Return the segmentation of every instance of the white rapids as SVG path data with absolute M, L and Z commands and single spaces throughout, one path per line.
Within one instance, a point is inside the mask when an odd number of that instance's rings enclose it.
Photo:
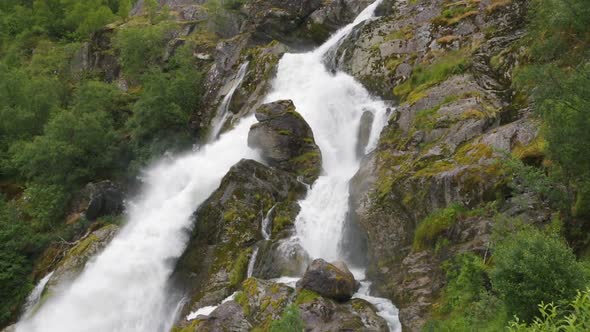
M 237 126 L 200 150 L 171 160 L 164 160 L 147 171 L 142 195 L 130 205 L 126 225 L 105 250 L 91 261 L 77 279 L 51 296 L 32 317 L 25 317 L 17 324 L 17 332 L 72 332 L 76 331 L 101 332 L 131 332 L 170 331 L 178 304 L 170 302 L 167 286 L 175 262 L 187 245 L 187 230 L 191 228 L 191 214 L 218 186 L 230 167 L 243 158 L 258 159 L 258 154 L 247 147 L 248 130 L 255 120 L 252 116 L 241 120 Z M 375 116 L 367 151 L 374 148 L 387 117 L 385 103 L 371 96 L 366 89 L 351 76 L 341 72 L 330 74 L 323 62 L 325 55 L 350 34 L 354 27 L 374 17 L 374 11 L 382 0 L 377 0 L 360 14 L 354 22 L 342 29 L 316 50 L 301 54 L 285 54 L 280 62 L 273 88 L 266 100 L 292 99 L 299 112 L 311 126 L 317 143 L 322 151 L 324 173 L 315 183 L 305 199 L 300 202 L 302 209 L 296 221 L 296 238 L 311 257 L 329 260 L 342 260 L 339 250 L 345 216 L 348 210 L 348 182 L 361 166 L 356 154 L 357 135 L 362 113 L 370 110 Z M 368 284 L 364 283 L 362 290 L 358 295 L 375 304 L 393 331 L 400 331 L 397 310 L 390 301 L 368 296 Z M 222 103 L 213 133 L 216 137 L 225 120 L 231 96 L 246 73 L 247 63 L 240 68 L 229 96 Z M 208 307 L 192 313 L 191 318 L 211 311 L 216 307 Z
M 224 135 L 220 139 L 198 151 L 171 161 L 163 161 L 146 172 L 143 193 L 129 209 L 128 223 L 105 250 L 87 265 L 83 273 L 61 293 L 55 294 L 30 318 L 20 322 L 17 326 L 17 331 L 32 332 L 99 332 L 118 331 L 123 332 L 170 331 L 174 306 L 167 303 L 166 285 L 174 267 L 174 262 L 184 251 L 187 241 L 187 231 L 191 226 L 190 218 L 195 209 L 218 187 L 222 178 L 232 166 L 243 158 L 257 159 L 257 154 L 247 147 L 247 135 L 250 127 L 255 121 L 253 117 L 246 118 L 233 130 Z

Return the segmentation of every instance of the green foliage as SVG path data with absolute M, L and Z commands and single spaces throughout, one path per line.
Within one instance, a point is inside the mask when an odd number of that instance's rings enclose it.
M 55 185 L 47 185 L 31 184 L 26 189 L 24 193 L 24 204 L 23 211 L 32 218 L 31 225 L 37 231 L 47 231 L 48 228 L 53 228 L 55 221 L 63 218 L 67 198 L 63 188 Z
M 461 214 L 465 210 L 460 204 L 454 204 L 446 208 L 435 212 L 434 212 L 423 220 L 418 226 L 414 234 L 413 249 L 418 251 L 434 246 L 439 236 L 452 227 L 457 221 Z
M 536 305 L 541 302 L 548 303 L 571 299 L 575 295 L 577 290 L 583 288 L 585 280 L 584 271 L 569 248 L 557 237 L 547 235 L 535 229 L 527 228 L 509 236 L 495 246 L 494 259 L 495 266 L 491 274 L 491 279 L 493 287 L 504 301 L 510 317 L 515 314 L 529 322 L 537 314 Z
M 145 71 L 153 66 L 158 65 L 162 60 L 166 44 L 165 33 L 174 27 L 168 23 L 164 22 L 156 25 L 151 25 L 133 26 L 120 30 L 117 34 L 114 40 L 114 46 L 120 53 L 120 62 L 123 68 L 124 73 L 128 78 L 137 82 Z
M 9 320 L 13 318 L 21 302 L 25 299 L 32 287 L 31 281 L 29 275 L 31 271 L 33 258 L 40 252 L 47 242 L 47 236 L 34 231 L 29 223 L 20 218 L 19 212 L 16 206 L 13 202 L 5 202 L 4 198 L 0 194 L 0 325 L 6 324 Z
M 529 63 L 517 73 L 516 86 L 525 91 L 530 91 L 535 103 L 535 109 L 543 120 L 543 134 L 548 142 L 547 151 L 550 158 L 563 178 L 562 182 L 567 191 L 569 204 L 576 202 L 576 211 L 590 204 L 590 197 L 584 193 L 590 191 L 590 132 L 589 99 L 590 81 L 590 9 L 585 0 L 535 0 L 530 12 L 531 20 L 529 34 L 524 42 L 528 47 Z M 569 213 L 568 209 L 564 207 L 564 212 Z M 578 193 L 577 198 L 570 198 Z
M 295 305 L 291 305 L 287 307 L 280 320 L 272 322 L 270 329 L 270 332 L 301 332 L 306 328 L 302 319 L 301 319 L 298 307 Z
M 509 324 L 509 332 L 567 332 L 590 331 L 590 289 L 583 292 L 579 292 L 573 300 L 569 302 L 565 312 L 552 303 L 546 304 L 543 303 L 539 304 L 539 314 L 530 325 L 517 318 Z
M 52 118 L 45 127 L 43 135 L 35 137 L 32 141 L 23 141 L 15 143 L 11 148 L 11 152 L 14 165 L 26 179 L 48 184 L 59 183 L 67 186 L 94 178 L 99 171 L 107 167 L 111 160 L 111 150 L 114 138 L 110 119 L 103 113 L 98 112 L 92 113 L 85 113 L 73 111 L 62 111 Z
M 502 301 L 495 296 L 488 288 L 488 268 L 481 258 L 473 254 L 461 254 L 446 262 L 443 266 L 446 273 L 447 284 L 443 289 L 440 300 L 438 301 L 434 315 L 435 319 L 428 322 L 424 327 L 424 331 L 440 332 L 445 331 L 451 332 L 458 331 L 488 331 L 493 332 L 503 330 L 507 318 Z
M 235 287 L 239 285 L 246 277 L 247 270 L 250 256 L 252 252 L 251 250 L 242 251 L 234 263 L 231 271 L 229 277 L 231 287 Z

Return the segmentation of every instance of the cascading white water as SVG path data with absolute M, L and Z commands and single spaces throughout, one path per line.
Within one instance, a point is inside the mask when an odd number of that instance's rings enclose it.
M 217 187 L 229 168 L 243 158 L 257 158 L 257 154 L 247 147 L 247 132 L 255 120 L 250 116 L 219 139 L 199 151 L 157 165 L 146 172 L 144 193 L 129 209 L 128 223 L 105 250 L 87 265 L 84 271 L 72 284 L 61 287 L 63 291 L 52 296 L 35 315 L 17 324 L 17 331 L 33 332 L 40 331 L 87 331 L 91 332 L 116 331 L 169 331 L 174 307 L 167 304 L 166 284 L 173 270 L 173 263 L 182 253 L 186 245 L 191 214 Z M 385 104 L 375 99 L 352 77 L 343 73 L 333 75 L 326 70 L 322 62 L 324 55 L 350 33 L 356 25 L 371 18 L 376 7 L 383 0 L 378 0 L 359 15 L 355 22 L 339 31 L 328 41 L 315 51 L 303 54 L 286 54 L 281 61 L 271 94 L 266 100 L 291 99 L 313 129 L 316 140 L 322 151 L 325 174 L 318 179 L 306 199 L 301 202 L 302 209 L 297 221 L 297 238 L 311 256 L 329 259 L 341 259 L 338 248 L 348 204 L 348 183 L 359 167 L 355 151 L 360 118 L 363 112 L 368 110 L 376 114 L 368 150 L 374 147 L 385 120 Z M 227 106 L 245 74 L 248 65 L 244 63 L 220 109 L 212 137 L 216 138 L 227 118 Z M 199 314 L 212 311 L 212 306 L 191 314 L 195 317 Z M 384 308 L 394 308 L 390 301 L 378 299 L 385 302 Z
M 210 135 L 209 136 L 209 141 L 213 141 L 217 138 L 220 133 L 230 114 L 229 109 L 234 94 L 241 84 L 245 77 L 249 63 L 250 62 L 244 62 L 240 67 L 233 81 L 230 89 L 223 99 L 218 109 L 217 115 L 213 120 L 211 126 L 212 126 Z
M 368 149 L 374 147 L 385 122 L 387 106 L 381 101 L 371 96 L 364 87 L 351 76 L 341 72 L 333 74 L 326 69 L 323 60 L 327 52 L 338 45 L 359 24 L 373 17 L 376 8 L 382 0 L 377 0 L 360 14 L 355 21 L 337 32 L 324 44 L 314 51 L 303 54 L 285 54 L 280 62 L 277 76 L 273 84 L 273 90 L 266 99 L 270 101 L 282 99 L 291 99 L 299 112 L 311 126 L 317 143 L 322 151 L 324 174 L 314 184 L 306 199 L 300 202 L 301 210 L 296 222 L 297 236 L 301 244 L 311 257 L 332 260 L 341 259 L 339 248 L 345 217 L 348 210 L 348 186 L 350 180 L 358 170 L 360 166 L 355 150 L 360 121 L 363 111 L 369 111 L 375 114 L 375 119 Z
M 367 110 L 375 114 L 368 145 L 365 152 L 369 152 L 376 147 L 379 136 L 387 121 L 387 104 L 371 96 L 365 88 L 351 76 L 341 72 L 332 73 L 327 70 L 324 61 L 328 55 L 335 55 L 334 51 L 353 30 L 358 25 L 372 18 L 377 7 L 383 0 L 377 0 L 363 11 L 353 22 L 336 33 L 325 43 L 313 52 L 302 54 L 286 54 L 280 61 L 277 76 L 273 84 L 273 90 L 266 100 L 291 99 L 299 112 L 311 126 L 316 141 L 322 152 L 324 174 L 318 178 L 305 199 L 300 202 L 301 210 L 296 221 L 296 236 L 293 240 L 298 241 L 312 258 L 323 258 L 327 260 L 343 260 L 339 247 L 343 234 L 345 217 L 349 208 L 349 182 L 361 166 L 356 154 L 356 147 L 362 114 Z M 401 331 L 397 308 L 387 299 L 370 296 L 370 283 L 363 280 L 361 290 L 354 296 L 367 300 L 376 306 L 379 314 L 386 320 L 391 331 Z M 355 276 L 360 280 L 364 279 L 364 271 L 355 271 Z M 283 282 L 293 282 L 293 278 L 285 278 L 277 279 Z
M 25 304 L 25 308 L 24 308 L 22 317 L 25 319 L 31 316 L 35 310 L 41 299 L 44 289 L 54 272 L 50 272 L 44 277 L 40 280 L 33 290 L 29 295 Z
M 257 154 L 247 147 L 247 135 L 250 127 L 255 121 L 253 116 L 243 120 L 234 130 L 224 135 L 217 141 L 198 151 L 171 161 L 165 161 L 146 171 L 144 193 L 129 209 L 128 223 L 105 250 L 87 265 L 83 273 L 61 293 L 53 295 L 32 318 L 18 323 L 16 331 L 70 332 L 86 331 L 91 332 L 119 331 L 123 332 L 168 331 L 173 308 L 167 305 L 166 285 L 174 267 L 174 262 L 182 253 L 186 246 L 187 236 L 186 229 L 191 227 L 190 218 L 195 209 L 216 189 L 229 168 L 243 158 L 257 159 Z

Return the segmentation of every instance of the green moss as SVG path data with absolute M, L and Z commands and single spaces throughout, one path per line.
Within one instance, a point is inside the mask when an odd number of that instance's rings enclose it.
M 291 162 L 297 166 L 297 174 L 306 178 L 313 179 L 319 175 L 320 168 L 321 162 L 321 156 L 320 152 L 316 151 L 310 151 L 292 159 Z
M 171 330 L 171 332 L 194 332 L 200 323 L 200 321 L 198 320 L 194 320 L 190 322 L 190 324 L 184 327 L 173 327 Z
M 478 5 L 480 1 L 457 1 L 456 3 L 450 3 L 445 5 L 446 8 L 442 11 L 441 15 L 433 19 L 432 21 L 435 25 L 448 26 L 456 24 L 466 18 L 479 14 Z
M 302 289 L 297 295 L 294 303 L 298 305 L 312 302 L 321 296 L 315 292 L 310 290 L 304 289 Z
M 235 262 L 229 276 L 230 286 L 235 287 L 244 280 L 247 271 L 249 260 L 252 250 L 248 249 L 249 250 L 242 251 Z
M 400 29 L 392 32 L 384 37 L 385 42 L 393 40 L 408 40 L 413 38 L 414 34 L 414 30 L 413 26 L 409 25 L 406 25 Z
M 517 143 L 512 150 L 512 156 L 513 156 L 521 160 L 533 159 L 538 158 L 542 159 L 545 154 L 547 143 L 545 139 L 539 136 L 528 145 L 524 145 Z
M 403 101 L 408 101 L 411 105 L 424 96 L 424 91 L 433 86 L 445 80 L 450 76 L 462 74 L 468 69 L 468 63 L 467 50 L 458 50 L 441 57 L 435 62 L 429 65 L 420 65 L 416 66 L 410 79 L 403 83 L 395 87 L 393 91 L 396 96 L 401 97 Z
M 293 134 L 292 131 L 288 130 L 282 130 L 278 131 L 278 134 L 284 136 L 291 136 Z
M 418 226 L 414 234 L 413 249 L 417 251 L 423 250 L 435 245 L 440 235 L 450 229 L 458 220 L 458 219 L 464 211 L 464 208 L 458 204 L 454 204 L 446 208 L 433 213 L 424 219 Z

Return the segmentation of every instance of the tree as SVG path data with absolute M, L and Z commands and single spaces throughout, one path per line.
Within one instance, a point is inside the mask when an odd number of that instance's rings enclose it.
M 130 0 L 120 0 L 119 5 L 118 12 L 117 12 L 119 17 L 126 21 L 128 19 L 130 12 L 132 8 L 132 5 Z
M 492 287 L 498 292 L 505 303 L 510 317 L 515 314 L 529 322 L 537 313 L 537 304 L 542 302 L 546 303 L 572 299 L 576 292 L 584 287 L 584 271 L 567 245 L 555 237 L 546 235 L 535 229 L 525 229 L 505 239 L 496 246 L 494 253 L 494 259 L 495 267 L 491 274 Z
M 72 111 L 61 111 L 45 126 L 44 135 L 36 137 L 31 141 L 16 143 L 11 149 L 14 164 L 24 178 L 40 183 L 51 184 L 57 183 L 66 186 L 70 186 L 81 181 L 92 179 L 101 170 L 108 166 L 111 161 L 111 150 L 114 143 L 114 138 L 111 122 L 105 114 L 99 112 L 93 113 L 79 113 Z

